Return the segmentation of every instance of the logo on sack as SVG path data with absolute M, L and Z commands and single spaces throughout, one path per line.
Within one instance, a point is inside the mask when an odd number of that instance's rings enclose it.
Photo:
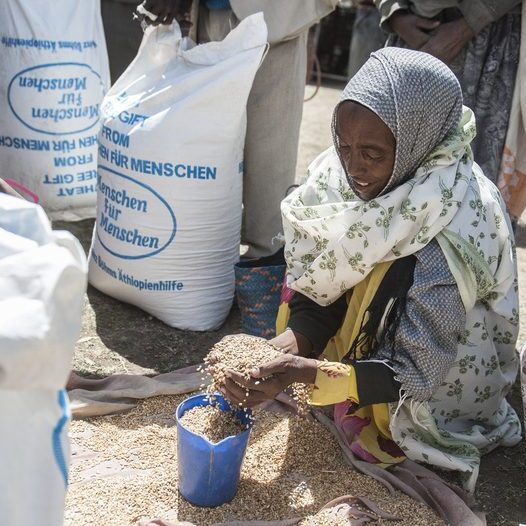
M 97 189 L 98 196 L 97 207 L 97 223 L 96 227 L 97 237 L 102 246 L 113 256 L 124 259 L 140 259 L 150 257 L 160 253 L 171 244 L 176 234 L 177 226 L 175 214 L 165 199 L 151 187 L 128 176 L 106 167 L 99 166 Z
M 104 88 L 100 75 L 87 64 L 70 62 L 40 65 L 25 69 L 13 77 L 8 86 L 8 104 L 15 117 L 26 127 L 36 132 L 51 135 L 66 135 L 84 132 L 92 128 L 98 123 L 100 114 L 100 105 L 104 92 Z

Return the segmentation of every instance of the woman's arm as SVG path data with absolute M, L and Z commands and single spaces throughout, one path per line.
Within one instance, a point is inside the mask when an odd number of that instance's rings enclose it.
M 294 382 L 313 383 L 312 405 L 327 405 L 350 400 L 362 406 L 398 400 L 401 392 L 418 400 L 428 400 L 444 380 L 457 354 L 459 339 L 465 330 L 466 314 L 457 286 L 438 243 L 433 241 L 417 253 L 413 284 L 408 291 L 405 308 L 392 342 L 382 342 L 374 360 L 361 360 L 348 364 L 315 360 L 286 354 L 252 372 L 252 378 L 248 381 L 233 371 L 229 373 L 225 386 L 225 395 L 235 402 L 250 406 L 273 397 Z
M 394 371 L 404 393 L 418 400 L 428 400 L 443 382 L 457 356 L 459 341 L 465 330 L 466 322 L 466 312 L 455 280 L 449 269 L 444 255 L 437 242 L 434 240 L 416 254 L 417 260 L 415 267 L 413 284 L 407 294 L 406 307 L 401 317 L 393 342 L 382 342 L 376 357 L 387 362 Z
M 335 335 L 342 324 L 347 308 L 347 302 L 345 294 L 331 305 L 324 307 L 319 305 L 309 298 L 295 291 L 293 298 L 289 303 L 290 315 L 288 327 L 292 332 L 298 343 L 298 352 L 291 353 L 307 357 L 311 356 L 316 357 L 322 353 L 330 339 Z M 290 339 L 288 335 L 284 334 L 271 341 L 279 347 L 282 347 L 279 340 Z
M 254 370 L 249 380 L 234 371 L 227 372 L 225 382 L 221 390 L 227 399 L 235 404 L 250 407 L 273 398 L 294 383 L 313 384 L 310 404 L 319 406 L 328 405 L 350 400 L 361 406 L 365 406 L 377 403 L 392 402 L 399 399 L 400 385 L 394 377 L 394 372 L 385 363 L 368 361 L 346 364 L 310 359 L 289 354 L 284 355 Z

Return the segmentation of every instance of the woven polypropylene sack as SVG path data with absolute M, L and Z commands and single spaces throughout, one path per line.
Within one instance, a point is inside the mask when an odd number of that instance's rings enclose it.
M 97 171 L 97 139 L 100 122 L 100 106 L 109 84 L 109 67 L 101 14 L 100 0 L 52 0 L 1 0 L 0 5 L 0 46 L 2 58 L 0 62 L 0 161 L 2 176 L 15 180 L 40 198 L 40 203 L 52 220 L 79 220 L 95 216 Z
M 69 233 L 52 231 L 49 221 L 41 207 L 13 196 L 0 193 L 0 486 L 0 503 L 1 523 L 7 525 L 22 524 L 57 526 L 63 524 L 64 508 L 70 456 L 68 435 L 69 415 L 68 398 L 64 388 L 70 373 L 74 349 L 80 330 L 87 271 L 86 258 L 80 243 Z
M 106 294 L 139 307 L 173 327 L 199 331 L 218 329 L 229 314 L 234 296 L 234 265 L 239 257 L 242 204 L 243 156 L 246 126 L 246 105 L 253 81 L 266 49 L 267 30 L 262 13 L 245 19 L 221 41 L 195 46 L 182 37 L 178 25 L 148 28 L 137 57 L 108 93 L 102 105 L 103 122 L 99 152 L 97 218 L 90 258 L 89 279 L 91 284 Z
M 281 251 L 273 256 L 239 263 L 235 265 L 236 288 L 236 297 L 241 316 L 241 328 L 243 333 L 266 338 L 273 338 L 276 334 L 276 319 L 279 307 L 282 288 L 284 282 L 286 266 L 283 257 L 283 252 Z

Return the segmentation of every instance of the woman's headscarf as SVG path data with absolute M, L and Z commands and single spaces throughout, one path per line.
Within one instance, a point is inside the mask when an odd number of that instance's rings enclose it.
M 330 304 L 366 277 L 377 264 L 414 254 L 436 238 L 444 252 L 457 282 L 467 310 L 473 307 L 476 299 L 486 298 L 494 289 L 503 248 L 511 246 L 500 197 L 497 190 L 474 162 L 470 145 L 476 130 L 473 111 L 461 105 L 460 86 L 444 64 L 425 53 L 387 48 L 374 54 L 345 90 L 343 99 L 356 101 L 374 111 L 391 129 L 397 142 L 393 174 L 382 194 L 368 201 L 363 201 L 349 187 L 345 171 L 334 147 L 327 149 L 310 165 L 308 181 L 284 199 L 281 205 L 285 242 L 288 286 L 322 305 Z
M 389 47 L 373 53 L 365 64 L 349 82 L 342 94 L 342 101 L 354 101 L 368 108 L 384 121 L 394 135 L 396 142 L 396 153 L 393 173 L 381 196 L 413 176 L 416 170 L 432 150 L 443 141 L 445 137 L 457 128 L 462 114 L 462 95 L 461 88 L 453 72 L 441 61 L 428 54 L 411 50 Z M 336 130 L 337 106 L 333 118 L 333 134 L 336 150 L 339 151 L 339 142 Z

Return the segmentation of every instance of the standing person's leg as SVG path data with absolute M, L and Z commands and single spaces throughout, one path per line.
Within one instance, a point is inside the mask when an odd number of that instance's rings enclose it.
M 496 184 L 500 167 L 508 125 L 519 58 L 521 19 L 520 15 L 508 14 L 485 28 L 471 41 L 466 50 L 464 63 L 461 68 L 452 67 L 461 84 L 464 98 L 464 104 L 474 111 L 476 119 L 477 135 L 472 145 L 475 160 L 481 167 L 485 175 Z
M 102 0 L 101 10 L 108 53 L 110 66 L 111 80 L 112 84 L 117 80 L 135 57 L 139 48 L 143 34 L 141 27 L 138 21 L 133 19 L 133 13 L 137 3 L 123 3 L 116 0 Z
M 387 39 L 387 35 L 380 27 L 380 14 L 377 8 L 373 6 L 362 6 L 357 9 L 356 16 L 353 26 L 350 48 L 348 71 L 348 77 L 352 78 L 356 73 L 368 59 L 371 53 L 383 47 Z
M 294 184 L 297 158 L 300 125 L 302 116 L 307 57 L 307 32 L 297 38 L 272 46 L 256 76 L 247 106 L 247 132 L 245 146 L 245 169 L 243 198 L 244 212 L 242 235 L 242 243 L 249 246 L 246 257 L 258 257 L 270 255 L 279 248 L 280 243 L 273 243 L 273 238 L 282 232 L 280 204 L 290 186 Z
M 472 109 L 475 115 L 477 128 L 477 135 L 472 145 L 475 160 L 481 167 L 486 177 L 496 184 L 500 167 L 508 125 L 518 64 L 521 33 L 521 14 L 508 14 L 488 25 L 474 38 L 457 58 L 449 66 L 453 71 L 461 84 L 465 105 Z M 391 35 L 386 46 L 409 47 L 399 37 Z
M 259 257 L 269 255 L 277 251 L 280 243 L 273 243 L 273 238 L 282 232 L 280 204 L 290 186 L 294 184 L 300 128 L 302 115 L 307 59 L 307 31 L 299 37 L 271 47 L 256 76 L 247 105 L 247 127 L 244 162 L 245 168 L 243 198 L 244 212 L 243 216 L 242 243 L 249 246 L 246 257 Z M 231 10 L 212 11 L 202 7 L 199 12 L 198 43 L 222 39 L 239 22 Z

